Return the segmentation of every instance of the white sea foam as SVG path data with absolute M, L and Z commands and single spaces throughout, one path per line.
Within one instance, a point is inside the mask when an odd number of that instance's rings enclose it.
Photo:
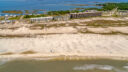
M 0 66 L 8 62 L 10 60 L 5 59 L 1 59 L 0 62 Z
M 89 65 L 88 64 L 81 66 L 77 66 L 72 69 L 77 70 L 90 70 L 95 69 L 106 70 L 110 70 L 114 69 L 114 67 L 109 65 L 103 65 L 91 64 Z
M 128 69 L 128 66 L 123 66 L 123 68 Z
M 0 66 L 5 64 L 10 61 L 15 60 L 15 58 L 0 58 Z

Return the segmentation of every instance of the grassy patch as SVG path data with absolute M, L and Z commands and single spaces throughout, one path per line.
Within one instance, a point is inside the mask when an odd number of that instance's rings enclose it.
M 17 17 L 12 17 L 8 19 L 10 20 L 19 20 L 21 16 L 15 16 Z
M 86 32 L 85 32 L 80 31 L 82 32 L 78 31 L 81 33 L 84 34 L 94 34 L 107 35 L 116 35 L 120 34 L 124 35 L 128 35 L 128 33 L 116 32 L 113 31 L 108 33 L 98 33 L 87 30 Z
M 73 26 L 77 26 L 79 24 L 75 23 L 71 23 L 67 24 L 64 23 L 60 24 L 50 24 L 52 25 L 44 24 L 35 24 L 30 27 L 32 30 L 32 28 L 36 28 L 41 27 L 41 29 L 48 28 L 56 27 L 60 27 Z
M 95 21 L 84 22 L 82 22 L 86 24 L 86 26 L 99 27 L 115 27 L 128 26 L 128 22 L 126 21 L 119 21 L 105 20 L 93 20 Z
M 25 51 L 20 54 L 35 54 L 37 52 L 30 50 L 29 51 Z
M 15 54 L 11 52 L 8 52 L 0 54 L 1 55 L 10 55 Z
M 0 20 L 4 20 L 5 18 L 4 17 L 0 17 Z

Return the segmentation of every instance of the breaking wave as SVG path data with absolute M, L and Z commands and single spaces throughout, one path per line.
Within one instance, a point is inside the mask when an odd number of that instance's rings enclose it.
M 72 69 L 77 70 L 90 70 L 95 69 L 106 70 L 110 70 L 114 69 L 114 67 L 109 65 L 103 65 L 91 64 L 89 65 L 88 64 L 81 66 L 77 66 Z
M 10 58 L 2 58 L 4 59 L 0 59 L 0 66 L 6 64 L 6 63 L 14 60 L 16 59 Z
M 123 69 L 120 69 L 110 65 L 105 65 L 91 64 L 87 64 L 82 66 L 77 66 L 72 69 L 75 70 L 83 70 L 84 71 L 97 69 L 100 70 L 104 70 L 118 72 L 127 72 L 126 68 L 127 70 L 128 68 L 128 66 L 123 66 Z

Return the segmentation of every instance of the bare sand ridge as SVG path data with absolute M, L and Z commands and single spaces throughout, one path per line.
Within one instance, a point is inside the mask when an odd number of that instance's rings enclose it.
M 109 34 L 116 33 L 127 34 L 128 36 L 128 21 L 127 23 L 128 18 L 126 17 L 127 18 L 122 18 L 108 17 L 104 18 L 106 17 L 100 17 L 102 18 L 97 17 L 95 18 L 80 19 L 76 19 L 68 21 L 61 21 L 49 22 L 45 23 L 45 22 L 41 24 L 14 24 L 10 25 L 4 24 L 6 25 L 0 25 L 0 36 L 8 37 L 10 35 L 14 36 L 19 35 L 19 36 L 22 35 L 20 36 L 27 35 L 42 35 L 47 33 L 48 34 L 62 34 L 67 33 L 65 34 L 73 33 L 71 34 L 78 33 L 88 33 L 105 34 Z M 46 26 L 48 27 L 45 27 Z

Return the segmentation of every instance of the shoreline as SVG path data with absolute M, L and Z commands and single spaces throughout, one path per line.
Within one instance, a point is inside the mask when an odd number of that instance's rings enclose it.
M 13 55 L 1 55 L 0 57 L 0 61 L 2 58 L 2 60 L 6 59 L 10 61 L 19 59 L 26 60 L 48 60 L 46 61 L 53 60 L 97 60 L 102 59 L 113 60 L 117 60 L 128 61 L 128 56 L 124 56 L 114 55 L 79 55 L 71 54 L 73 55 L 68 55 L 54 54 L 55 55 L 51 54 L 46 54 L 48 55 L 44 54 L 15 54 Z

